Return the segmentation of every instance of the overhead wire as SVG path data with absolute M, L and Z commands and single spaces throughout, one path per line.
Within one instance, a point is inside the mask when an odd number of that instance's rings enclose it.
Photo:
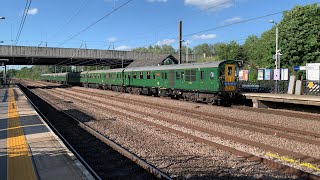
M 154 31 L 160 29 L 166 26 L 167 25 L 175 23 L 180 20 L 183 20 L 199 14 L 204 12 L 218 7 L 223 5 L 231 3 L 228 1 L 225 2 L 219 3 L 209 7 L 196 12 L 192 14 L 188 15 L 184 17 L 177 18 L 176 20 L 169 23 L 166 23 L 152 28 L 149 30 Z M 129 41 L 132 39 L 137 39 L 135 38 L 131 38 L 131 39 L 124 40 L 120 40 L 113 42 L 116 43 L 122 42 Z M 138 36 L 141 37 L 141 35 L 146 35 L 144 34 L 146 33 L 139 33 Z M 144 37 L 146 36 L 142 36 Z
M 30 6 L 32 2 L 32 0 L 27 0 L 24 11 L 20 24 L 19 28 L 15 42 L 15 44 L 16 46 L 19 40 L 23 29 L 23 28 L 27 17 L 29 9 L 30 9 Z
M 271 16 L 273 16 L 287 11 L 289 10 L 285 10 L 277 12 L 276 12 L 265 15 L 260 16 L 244 20 L 235 22 L 233 23 L 226 24 L 224 25 L 211 28 L 195 32 L 184 35 L 183 34 L 184 39 L 186 37 L 189 37 L 198 34 L 215 30 L 227 27 L 238 24 L 240 24 L 252 21 L 259 19 L 265 18 Z M 226 2 L 208 8 L 195 13 L 189 16 L 189 17 L 200 13 L 204 11 L 209 10 L 224 4 L 230 3 L 231 2 Z M 180 38 L 174 37 L 173 37 L 162 38 L 164 39 L 172 39 L 177 40 Z M 118 42 L 129 41 L 127 40 L 123 40 L 121 41 L 116 41 Z M 320 2 L 313 2 L 316 4 L 320 4 Z M 151 45 L 156 45 L 156 43 L 155 43 Z M 143 47 L 147 45 L 142 46 Z M 146 44 L 149 45 L 151 44 Z M 183 19 L 182 17 L 181 19 Z
M 102 17 L 85 28 L 71 37 L 66 40 L 62 43 L 57 46 L 59 47 L 64 44 L 71 40 L 79 35 L 92 27 L 101 21 L 108 17 L 112 14 L 119 10 L 120 9 L 128 4 L 134 0 L 129 0 L 127 1 L 121 5 L 114 9 L 113 10 Z
M 57 31 L 52 35 L 48 38 L 50 39 L 57 36 L 61 31 L 75 19 L 88 5 L 90 1 L 91 0 L 87 0 L 87 2 L 81 6 L 81 8 L 71 17 L 70 18 L 66 23 L 59 27 Z M 84 2 L 86 0 L 82 1 Z

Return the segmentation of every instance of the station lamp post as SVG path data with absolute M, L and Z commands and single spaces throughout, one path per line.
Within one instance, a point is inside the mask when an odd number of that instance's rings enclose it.
M 278 23 L 273 20 L 269 20 L 270 23 L 275 24 L 276 28 L 276 43 L 275 58 L 275 70 L 277 74 L 277 78 L 275 82 L 275 93 L 278 93 L 278 79 L 282 78 L 280 77 L 281 73 L 280 62 L 279 56 L 281 55 L 280 50 L 278 48 Z M 279 73 L 278 74 L 278 69 L 280 69 Z

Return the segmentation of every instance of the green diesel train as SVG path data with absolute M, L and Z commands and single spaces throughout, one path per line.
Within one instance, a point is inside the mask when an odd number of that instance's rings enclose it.
M 219 104 L 229 102 L 236 92 L 237 88 L 237 73 L 239 66 L 238 61 L 215 61 L 217 62 L 174 65 L 153 66 L 130 68 L 105 70 L 80 72 L 76 73 L 44 74 L 40 76 L 43 81 L 54 82 L 72 85 L 78 85 L 88 87 L 107 89 L 120 92 L 126 92 L 134 94 L 141 94 L 159 96 L 165 96 L 175 98 L 183 98 L 183 99 L 196 102 L 197 101 L 205 102 L 213 104 Z

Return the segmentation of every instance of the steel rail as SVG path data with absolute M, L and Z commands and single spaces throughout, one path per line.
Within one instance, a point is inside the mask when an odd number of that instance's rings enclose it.
M 83 123 L 71 115 L 63 111 L 60 112 L 62 112 L 66 115 L 74 120 L 78 123 L 79 123 L 79 126 L 87 131 L 94 136 L 99 139 L 106 144 L 111 147 L 118 152 L 134 162 L 140 166 L 145 169 L 149 172 L 155 175 L 159 178 L 167 179 L 168 180 L 172 180 L 172 178 L 164 173 L 163 172 L 152 165 L 143 160 L 123 147 L 110 139 L 104 136 L 87 125 Z M 32 91 L 31 91 L 27 88 L 29 91 L 33 93 Z
M 95 172 L 90 166 L 82 157 L 70 144 L 59 132 L 50 122 L 47 118 L 39 109 L 33 102 L 25 93 L 21 88 L 21 86 L 23 86 L 25 89 L 34 94 L 33 92 L 26 87 L 22 85 L 20 84 L 18 84 L 18 86 L 21 91 L 24 95 L 28 101 L 33 107 L 36 111 L 46 122 L 49 126 L 54 132 L 63 142 L 77 158 L 85 167 L 95 179 L 102 180 Z
M 134 120 L 139 121 L 145 124 L 169 131 L 187 138 L 192 139 L 198 142 L 207 144 L 207 145 L 215 147 L 219 149 L 233 153 L 233 154 L 241 156 L 247 158 L 248 160 L 261 162 L 266 165 L 282 170 L 282 171 L 294 174 L 304 178 L 313 179 L 320 179 L 320 177 L 304 171 L 276 162 L 267 159 L 262 157 L 257 156 L 253 154 L 238 150 L 234 148 L 222 145 L 190 134 L 165 126 L 152 122 L 151 122 L 140 117 L 137 117 L 130 114 L 102 106 L 103 105 L 97 105 L 102 103 L 103 102 L 101 101 L 99 102 L 89 104 L 96 107 L 107 109 L 109 112 Z M 79 101 L 86 102 L 91 100 L 84 100 L 78 97 L 55 92 L 58 94 L 65 96 L 65 97 L 68 96 L 69 98 L 76 99 Z M 147 115 L 151 118 L 153 116 L 148 113 L 142 113 L 140 114 Z M 130 112 L 140 113 L 140 111 L 132 110 L 131 108 Z M 116 107 L 116 105 L 114 104 L 108 103 L 110 104 L 107 106 Z M 125 107 L 121 106 L 121 109 L 123 110 L 130 109 Z M 156 118 L 159 119 L 163 120 L 166 118 L 160 117 Z M 103 103 L 105 104 L 109 104 L 105 102 L 104 102 Z M 304 159 L 304 160 L 309 161 L 308 159 Z M 204 128 L 202 129 L 198 129 L 201 130 L 206 129 Z M 171 122 L 175 120 L 170 120 Z M 180 122 L 180 124 L 184 124 L 182 123 Z M 299 153 L 295 153 L 293 154 L 297 154 Z M 209 130 L 208 133 L 210 133 Z
M 298 141 L 305 143 L 311 143 L 320 146 L 320 141 L 290 135 L 279 132 L 272 130 L 275 129 L 292 133 L 305 135 L 320 138 L 320 134 L 316 133 L 309 132 L 301 130 L 283 127 L 256 122 L 235 118 L 215 114 L 211 113 L 202 112 L 179 107 L 174 107 L 169 105 L 163 106 L 156 103 L 142 101 L 140 100 L 135 100 L 119 97 L 115 97 L 112 95 L 108 95 L 100 93 L 95 93 L 91 96 L 96 96 L 104 98 L 115 99 L 119 101 L 127 103 L 130 102 L 130 103 L 142 106 L 147 107 L 153 106 L 153 108 L 164 110 L 168 112 L 173 112 L 178 114 L 195 118 L 200 118 L 203 120 L 210 122 L 214 122 L 225 125 L 229 126 L 242 128 L 251 131 L 255 131 L 263 133 L 270 135 L 274 135 L 276 133 L 277 136 Z M 271 129 L 269 131 L 253 127 L 249 127 L 244 125 L 227 122 L 223 120 L 250 125 Z M 77 89 L 73 89 L 72 92 L 85 92 L 89 93 L 88 91 Z
M 131 108 L 123 106 L 108 102 L 96 100 L 97 101 L 93 102 L 90 100 L 85 100 L 79 96 L 85 97 L 87 95 L 81 95 L 79 94 L 76 96 L 69 95 L 65 93 L 61 92 L 57 92 L 57 90 L 53 90 L 57 94 L 74 99 L 76 99 L 81 102 L 90 103 L 90 104 L 100 108 L 106 108 L 102 105 L 105 105 L 136 113 L 146 116 L 161 120 L 170 123 L 182 126 L 191 129 L 206 133 L 211 135 L 216 136 L 227 139 L 242 143 L 243 144 L 247 144 L 253 146 L 258 147 L 265 150 L 273 152 L 276 152 L 283 155 L 288 155 L 295 158 L 295 159 L 299 159 L 309 163 L 315 163 L 320 164 L 320 159 L 315 158 L 298 153 L 279 148 L 261 143 L 249 140 L 217 131 L 186 123 L 168 118 L 158 115 L 152 114 L 148 112 L 145 112 L 141 111 Z M 72 92 L 71 90 L 69 93 Z

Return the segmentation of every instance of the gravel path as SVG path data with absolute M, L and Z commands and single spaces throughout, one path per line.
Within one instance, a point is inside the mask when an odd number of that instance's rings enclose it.
M 204 144 L 194 142 L 163 130 L 143 124 L 144 123 L 135 122 L 131 119 L 115 115 L 105 110 L 94 107 L 77 100 L 76 96 L 73 98 L 54 94 L 57 90 L 47 90 L 33 89 L 34 92 L 48 100 L 52 99 L 56 99 L 56 106 L 65 109 L 76 109 L 90 116 L 78 116 L 78 118 L 88 122 L 90 126 L 114 140 L 139 156 L 145 159 L 150 163 L 158 167 L 165 172 L 169 173 L 172 177 L 191 178 L 205 178 L 210 179 L 219 178 L 223 178 L 227 179 L 234 178 L 252 179 L 256 178 L 269 179 L 296 178 L 293 176 L 287 176 L 255 162 L 251 162 L 225 152 L 213 148 Z M 143 118 L 156 122 L 157 120 L 147 117 Z M 177 117 L 177 120 L 181 120 L 186 117 Z M 199 132 L 193 132 L 197 134 Z

